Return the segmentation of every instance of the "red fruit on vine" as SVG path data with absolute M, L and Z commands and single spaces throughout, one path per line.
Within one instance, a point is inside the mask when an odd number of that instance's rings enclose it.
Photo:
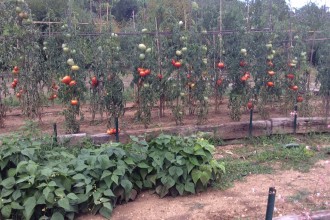
M 239 67 L 243 67 L 247 66 L 247 62 L 243 61 L 240 61 L 239 65 L 241 66 Z
M 12 82 L 11 86 L 14 90 L 16 88 L 17 84 L 18 83 Z
M 77 106 L 78 104 L 78 100 L 74 99 L 72 100 L 70 101 L 72 102 L 70 102 L 72 106 Z
M 157 77 L 160 81 L 161 80 L 163 79 L 163 75 L 162 74 L 158 74 Z
M 244 74 L 244 76 L 248 79 L 249 79 L 251 74 L 249 73 L 251 72 L 246 71 Z
M 297 98 L 297 102 L 303 102 L 303 97 L 302 96 L 298 96 Z
M 110 135 L 112 135 L 117 133 L 117 130 L 115 128 L 111 128 L 107 130 L 107 134 Z M 120 129 L 118 129 L 118 134 L 120 131 Z
M 224 69 L 225 67 L 224 63 L 223 62 L 219 62 L 217 65 L 218 68 L 220 69 Z
M 177 61 L 174 63 L 174 65 L 176 68 L 180 68 L 182 66 L 181 62 Z
M 75 80 L 71 80 L 73 81 L 70 81 L 69 86 L 73 87 L 74 86 L 77 84 Z
M 176 61 L 173 59 L 172 58 L 171 63 L 174 67 L 175 65 Z
M 71 81 L 71 77 L 67 75 L 68 76 L 63 77 L 61 82 L 65 84 L 69 85 Z
M 144 71 L 146 75 L 149 75 L 151 72 L 151 70 L 149 69 L 147 69 Z
M 268 70 L 268 75 L 273 76 L 275 75 L 275 72 L 271 70 L 269 72 Z
M 21 98 L 21 93 L 17 93 L 16 96 L 17 98 Z
M 246 75 L 245 75 L 241 77 L 241 81 L 244 82 L 248 80 L 246 79 L 248 79 Z
M 16 78 L 12 81 L 17 84 L 18 83 L 18 79 Z
M 219 78 L 221 79 L 219 79 L 216 81 L 216 85 L 219 86 L 222 84 L 223 80 L 224 79 Z
M 19 71 L 19 68 L 16 66 L 12 69 L 17 72 Z
M 147 76 L 146 72 L 144 71 L 142 71 L 139 73 L 140 77 L 144 77 Z
M 268 83 L 267 81 L 267 86 L 270 87 L 274 87 L 274 83 L 270 81 Z
M 97 76 L 95 76 L 91 78 L 91 82 L 92 86 L 96 87 L 98 85 L 98 81 L 96 77 Z
M 297 85 L 293 85 L 291 88 L 293 91 L 297 91 L 299 88 Z
M 287 73 L 287 78 L 291 80 L 293 80 L 295 76 L 294 74 L 290 73 L 288 75 Z
M 252 100 L 251 102 L 250 100 L 247 104 L 247 108 L 250 110 L 254 107 L 253 104 Z

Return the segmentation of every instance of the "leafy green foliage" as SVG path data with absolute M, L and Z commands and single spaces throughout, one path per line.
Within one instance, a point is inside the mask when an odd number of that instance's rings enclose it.
M 205 140 L 201 139 L 184 138 L 161 135 L 148 143 L 134 138 L 130 144 L 124 145 L 117 143 L 104 144 L 100 147 L 77 150 L 61 147 L 49 148 L 50 141 L 46 140 L 41 141 L 22 136 L 5 137 L 1 139 L 0 164 L 0 203 L 1 217 L 17 219 L 38 219 L 43 216 L 53 219 L 73 219 L 77 213 L 99 213 L 105 217 L 109 218 L 116 204 L 130 201 L 139 190 L 152 188 L 162 197 L 168 194 L 179 195 L 198 192 L 204 189 L 224 172 L 224 164 L 211 159 L 214 147 Z

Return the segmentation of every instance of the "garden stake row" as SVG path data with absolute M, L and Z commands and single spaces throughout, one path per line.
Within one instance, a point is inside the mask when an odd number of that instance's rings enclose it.
M 54 134 L 53 139 L 54 143 L 57 143 L 58 139 L 57 141 L 57 124 L 55 123 L 54 122 L 53 127 Z
M 119 142 L 119 124 L 118 117 L 116 117 L 115 119 L 115 123 L 116 135 L 115 133 L 116 137 L 116 142 Z
M 297 111 L 298 107 L 297 104 L 295 104 L 294 109 L 294 120 L 293 124 L 294 130 L 294 134 L 296 134 L 297 124 Z
M 266 216 L 265 220 L 272 220 L 274 210 L 275 202 L 276 191 L 275 187 L 270 187 L 269 190 L 268 201 L 267 205 Z
M 250 111 L 250 116 L 249 131 L 249 137 L 252 137 L 253 125 L 253 108 L 251 108 Z

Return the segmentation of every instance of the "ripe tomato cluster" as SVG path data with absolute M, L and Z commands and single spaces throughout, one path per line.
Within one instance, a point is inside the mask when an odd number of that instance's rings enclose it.
M 151 70 L 149 69 L 142 68 L 138 68 L 138 72 L 140 77 L 144 77 L 150 75 L 151 74 Z
M 183 65 L 182 64 L 180 61 L 177 61 L 173 59 L 172 58 L 171 63 L 174 67 L 179 68 Z
M 113 135 L 117 133 L 117 132 L 116 128 L 111 128 L 107 130 L 107 134 L 109 135 Z M 118 134 L 120 131 L 120 129 L 118 129 Z
M 18 79 L 16 77 L 11 84 L 11 86 L 14 90 L 16 88 L 18 83 Z

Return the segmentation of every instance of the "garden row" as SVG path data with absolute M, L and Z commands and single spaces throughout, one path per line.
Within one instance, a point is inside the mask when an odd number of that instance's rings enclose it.
M 77 214 L 88 213 L 101 213 L 105 218 L 110 218 L 113 208 L 118 204 L 134 200 L 136 196 L 141 190 L 152 189 L 161 197 L 168 195 L 176 196 L 204 191 L 210 184 L 218 179 L 225 170 L 224 164 L 213 159 L 214 146 L 207 141 L 199 138 L 184 138 L 165 135 L 161 135 L 148 142 L 133 138 L 129 144 L 105 144 L 100 147 L 91 146 L 90 148 L 63 148 L 52 145 L 51 139 L 34 140 L 27 138 L 14 136 L 2 138 L 0 144 L 0 201 L 1 219 L 12 219 L 16 220 L 23 219 L 74 219 Z
M 148 127 L 151 122 L 151 113 L 155 103 L 159 104 L 161 118 L 166 107 L 170 108 L 177 124 L 181 125 L 186 114 L 197 115 L 198 124 L 206 123 L 211 103 L 214 99 L 215 111 L 220 111 L 220 105 L 224 95 L 229 92 L 230 119 L 240 121 L 243 109 L 257 107 L 260 115 L 265 119 L 269 118 L 270 110 L 274 103 L 279 103 L 284 112 L 291 112 L 298 102 L 299 108 L 310 115 L 312 95 L 310 89 L 312 72 L 308 62 L 305 41 L 299 36 L 299 32 L 290 32 L 290 39 L 283 44 L 281 39 L 287 39 L 287 34 L 277 30 L 272 33 L 249 33 L 242 31 L 235 32 L 230 36 L 209 34 L 201 24 L 187 19 L 183 21 L 175 20 L 172 25 L 170 35 L 150 34 L 151 26 L 141 28 L 141 33 L 133 36 L 119 36 L 115 33 L 96 36 L 80 36 L 80 27 L 72 23 L 72 17 L 66 18 L 58 29 L 62 34 L 45 38 L 34 24 L 28 21 L 31 12 L 27 3 L 7 1 L 2 3 L 2 19 L 0 23 L 3 27 L 1 46 L 6 53 L 2 54 L 2 75 L 0 93 L 0 125 L 4 124 L 5 112 L 16 97 L 24 114 L 29 117 L 41 117 L 42 106 L 46 97 L 52 102 L 58 98 L 63 105 L 63 114 L 65 118 L 67 133 L 78 133 L 80 129 L 80 120 L 84 117 L 80 106 L 87 102 L 90 106 L 93 121 L 96 114 L 106 114 L 108 134 L 114 134 L 115 121 L 123 116 L 125 103 L 123 77 L 129 75 L 133 76 L 132 84 L 135 89 L 134 100 L 137 104 L 136 119 Z M 318 67 L 321 86 L 320 91 L 322 95 L 327 95 L 325 100 L 329 103 L 329 92 L 326 56 L 320 56 L 320 63 Z M 192 13 L 192 19 L 199 19 L 200 13 L 197 7 Z M 95 29 L 95 25 L 91 24 L 88 28 Z M 156 28 L 156 34 L 160 31 Z M 5 22 L 12 25 L 7 26 Z

